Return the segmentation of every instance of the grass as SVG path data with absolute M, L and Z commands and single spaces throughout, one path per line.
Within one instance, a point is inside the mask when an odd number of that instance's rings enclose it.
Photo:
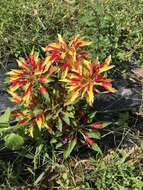
M 111 53 L 113 58 L 113 62 L 123 71 L 132 63 L 142 64 L 143 53 L 142 44 L 143 35 L 142 26 L 143 21 L 142 17 L 143 11 L 143 2 L 139 0 L 136 1 L 132 0 L 123 1 L 125 0 L 104 0 L 100 1 L 94 0 L 87 1 L 79 0 L 72 4 L 66 3 L 66 1 L 60 0 L 33 0 L 29 1 L 17 0 L 12 0 L 10 4 L 8 0 L 1 2 L 0 9 L 1 14 L 0 17 L 0 49 L 1 47 L 0 57 L 3 61 L 10 55 L 18 55 L 30 50 L 33 46 L 37 49 L 41 48 L 41 46 L 45 46 L 48 42 L 56 38 L 57 33 L 61 33 L 66 37 L 79 33 L 92 41 L 91 52 L 94 57 L 98 55 L 99 57 L 104 58 Z
M 77 7 L 73 8 L 66 4 L 61 0 L 60 1 L 56 0 L 52 1 L 52 0 L 47 1 L 47 0 L 42 1 L 36 0 L 28 1 L 12 0 L 10 4 L 7 0 L 1 3 L 0 9 L 1 13 L 0 20 L 1 25 L 0 36 L 1 38 L 0 45 L 2 49 L 1 54 L 1 58 L 4 58 L 8 54 L 17 54 L 20 52 L 33 47 L 34 46 L 37 48 L 47 44 L 49 39 L 55 38 L 55 36 L 68 28 L 75 27 L 74 20 L 71 27 L 70 19 L 74 13 L 77 9 Z
M 93 57 L 99 56 L 101 59 L 105 58 L 108 54 L 112 54 L 112 61 L 116 67 L 114 77 L 123 76 L 130 70 L 132 64 L 137 64 L 142 65 L 143 55 L 143 31 L 142 27 L 143 21 L 143 1 L 141 0 L 83 0 L 77 0 L 71 4 L 63 0 L 3 0 L 0 5 L 0 58 L 1 64 L 6 64 L 10 57 L 17 57 L 30 51 L 33 46 L 38 50 L 49 42 L 56 39 L 57 33 L 61 33 L 66 38 L 78 33 L 93 42 L 90 51 Z M 44 145 L 37 145 L 33 142 L 27 140 L 23 148 L 18 151 L 11 151 L 5 147 L 1 141 L 0 154 L 0 179 L 1 189 L 7 190 L 20 189 L 26 190 L 28 189 L 40 190 L 44 189 L 75 190 L 105 190 L 109 189 L 114 190 L 139 190 L 143 189 L 143 163 L 142 132 L 129 130 L 129 123 L 123 119 L 124 112 L 118 121 L 118 125 L 114 126 L 115 134 L 117 131 L 116 126 L 123 129 L 119 131 L 122 133 L 122 139 L 126 139 L 127 132 L 128 136 L 130 142 L 136 141 L 138 145 L 122 149 L 120 145 L 107 152 L 103 152 L 103 156 L 91 155 L 87 158 L 80 158 L 75 154 L 65 161 L 61 159 L 60 152 L 48 152 L 48 146 Z M 109 133 L 114 132 L 113 129 L 109 129 Z
M 40 190 L 43 189 L 57 189 L 62 190 L 66 189 L 77 190 L 83 189 L 90 190 L 96 189 L 98 190 L 102 189 L 104 190 L 108 189 L 119 190 L 123 189 L 124 190 L 128 189 L 139 190 L 143 189 L 143 174 L 142 170 L 143 164 L 143 153 L 141 148 L 134 146 L 134 147 L 123 149 L 118 149 L 110 151 L 101 157 L 94 157 L 92 156 L 86 159 L 80 159 L 76 156 L 72 157 L 66 161 L 64 161 L 54 153 L 52 159 L 46 153 L 42 155 L 37 152 L 32 159 L 32 154 L 19 155 L 13 162 L 9 162 L 1 161 L 0 163 L 1 169 L 3 169 L 1 176 L 1 183 L 2 187 L 6 187 L 10 189 L 20 189 L 18 188 L 24 189 L 31 188 Z M 18 167 L 18 164 L 21 165 L 21 168 Z M 31 163 L 30 158 L 34 161 Z

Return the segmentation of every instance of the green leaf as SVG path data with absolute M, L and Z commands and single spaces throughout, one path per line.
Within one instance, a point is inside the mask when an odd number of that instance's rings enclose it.
M 10 127 L 8 123 L 0 123 L 0 131 L 4 131 L 8 129 Z
M 101 136 L 99 132 L 97 131 L 92 131 L 87 133 L 89 138 L 100 139 L 101 139 Z
M 5 135 L 4 141 L 5 139 L 5 146 L 13 150 L 17 150 L 21 148 L 20 147 L 24 144 L 24 140 L 23 137 L 17 134 L 13 133 L 10 134 L 6 136 Z
M 46 121 L 48 121 L 52 118 L 52 114 L 48 113 L 46 116 Z
M 59 131 L 62 132 L 62 128 L 63 124 L 62 125 L 62 120 L 59 118 L 56 126 Z
M 93 143 L 95 144 L 91 144 L 93 145 L 91 146 L 93 150 L 101 154 L 102 154 L 102 152 L 100 148 L 97 143 Z
M 143 139 L 140 144 L 141 149 L 143 150 Z
M 63 119 L 66 124 L 70 125 L 70 121 L 69 117 L 65 112 L 63 118 Z
M 35 107 L 33 111 L 34 114 L 36 115 L 40 113 L 41 111 L 42 113 L 42 109 L 40 109 Z
M 50 144 L 53 144 L 57 142 L 57 140 L 54 136 L 50 141 Z
M 10 118 L 11 109 L 9 108 L 7 108 L 4 114 L 0 116 L 0 124 L 3 123 L 1 124 L 5 123 L 8 123 Z
M 12 127 L 7 124 L 8 125 L 3 125 L 1 126 L 0 124 L 0 134 L 7 132 L 12 131 L 13 127 Z
M 74 107 L 70 105 L 71 106 L 68 106 L 66 110 L 68 111 L 72 111 Z
M 88 115 L 90 116 L 87 116 L 91 119 L 95 118 L 95 116 L 97 113 L 98 112 L 94 112 Z
M 102 128 L 104 128 L 110 125 L 111 124 L 113 123 L 111 122 L 103 122 L 102 124 Z
M 97 0 L 96 3 L 96 11 L 100 17 L 104 12 L 104 9 L 103 4 L 100 0 Z
M 25 158 L 32 159 L 33 160 L 34 155 L 31 153 L 27 153 L 29 154 L 24 155 Z
M 45 99 L 46 99 L 49 104 L 50 102 L 50 97 L 48 92 L 45 92 L 47 93 L 43 95 Z
M 74 113 L 72 112 L 65 112 L 66 115 L 70 118 L 74 118 Z
M 64 150 L 64 155 L 63 155 L 65 160 L 66 159 L 67 159 L 71 153 L 75 146 L 77 142 L 77 139 L 76 138 L 72 140 L 68 143 L 68 146 L 66 150 Z
M 56 144 L 56 149 L 57 149 L 63 146 L 63 143 L 60 142 Z

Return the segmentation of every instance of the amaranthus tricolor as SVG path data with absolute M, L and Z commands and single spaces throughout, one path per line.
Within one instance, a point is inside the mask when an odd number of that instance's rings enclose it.
M 17 117 L 19 126 L 25 126 L 32 137 L 36 126 L 41 131 L 42 128 L 48 129 L 48 131 L 51 136 L 55 134 L 57 130 L 61 133 L 60 137 L 72 140 L 76 138 L 77 132 L 80 132 L 86 142 L 90 145 L 94 143 L 93 139 L 89 137 L 88 131 L 102 128 L 102 125 L 98 122 L 88 125 L 88 119 L 77 105 L 80 100 L 85 99 L 88 104 L 92 107 L 94 100 L 94 93 L 100 93 L 99 85 L 104 90 L 114 93 L 116 91 L 112 86 L 112 80 L 108 78 L 103 74 L 115 66 L 110 65 L 111 57 L 110 55 L 106 58 L 104 62 L 100 63 L 98 59 L 92 60 L 87 52 L 81 49 L 91 44 L 91 43 L 79 38 L 78 34 L 67 44 L 64 40 L 61 35 L 58 35 L 58 42 L 54 43 L 51 43 L 46 47 L 42 49 L 46 52 L 46 58 L 40 59 L 38 53 L 32 51 L 27 59 L 23 58 L 19 59 L 18 62 L 19 69 L 14 69 L 8 73 L 10 82 L 10 87 L 8 91 L 12 97 L 11 100 L 19 106 L 20 111 L 13 113 L 13 116 Z M 82 113 L 82 117 L 75 114 L 77 113 Z M 84 123 L 81 123 L 82 119 Z

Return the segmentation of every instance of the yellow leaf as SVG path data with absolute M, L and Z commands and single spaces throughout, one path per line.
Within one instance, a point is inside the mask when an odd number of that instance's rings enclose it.
M 117 90 L 111 86 L 108 86 L 106 89 L 111 92 L 113 93 L 117 92 Z
M 62 72 L 61 79 L 62 81 L 66 82 L 69 81 L 70 81 L 65 79 L 67 77 L 68 71 L 70 70 L 67 68 L 65 69 L 65 71 Z M 65 80 L 64 80 L 65 79 Z
M 26 60 L 23 58 L 19 59 L 21 60 L 17 60 L 18 66 L 21 68 L 28 69 L 28 66 Z
M 109 55 L 105 60 L 103 64 L 101 64 L 99 71 L 99 73 L 101 73 L 111 69 L 115 66 L 113 65 L 109 66 L 111 59 L 111 55 Z
M 52 128 L 45 123 L 44 127 L 47 128 L 49 133 L 51 134 L 53 132 Z
M 20 86 L 22 86 L 22 84 L 20 85 L 21 84 L 14 84 L 16 85 L 11 85 L 9 89 L 11 90 L 9 91 L 13 91 L 13 92 L 17 90 Z
M 83 40 L 80 40 L 81 44 L 80 47 L 87 46 L 92 44 L 92 42 L 88 42 Z
M 87 91 L 87 86 L 82 88 L 84 89 L 83 90 L 81 95 L 82 99 Z
M 101 73 L 109 70 L 113 68 L 114 66 L 115 65 L 108 66 L 106 65 L 104 66 L 99 69 L 99 73 Z
M 18 75 L 22 74 L 23 71 L 17 69 L 13 69 L 12 71 L 7 72 L 7 75 L 14 76 L 20 76 Z
M 78 97 L 79 95 L 78 91 L 77 93 L 73 93 L 69 96 L 68 100 L 69 99 L 64 105 L 65 106 L 72 104 Z
M 9 99 L 12 100 L 10 101 L 17 103 L 19 103 L 21 101 L 21 97 L 16 94 L 15 92 L 8 90 L 6 91 L 13 97 Z
M 33 139 L 33 126 L 30 126 L 28 129 L 30 135 Z
M 43 121 L 42 123 L 42 118 L 40 117 L 38 117 L 34 120 L 36 120 L 37 125 L 40 130 L 42 126 Z
M 65 42 L 60 34 L 58 34 L 58 39 L 60 43 L 65 44 Z
M 93 86 L 94 85 L 90 84 L 89 89 L 87 92 L 88 96 L 87 95 L 86 99 L 90 106 L 93 104 L 94 100 Z

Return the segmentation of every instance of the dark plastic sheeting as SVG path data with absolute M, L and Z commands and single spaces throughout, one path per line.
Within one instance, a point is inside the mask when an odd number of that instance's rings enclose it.
M 95 111 L 95 110 L 103 112 L 109 111 L 110 112 L 114 111 L 112 112 L 127 110 L 138 111 L 140 107 L 142 104 L 142 86 L 132 81 L 128 80 L 121 80 L 113 82 L 113 86 L 117 89 L 118 89 L 117 93 L 111 94 L 113 93 L 99 94 L 95 94 L 95 101 L 92 107 L 89 108 L 90 111 Z M 6 77 L 5 72 L 3 69 L 0 69 L 0 113 L 8 107 L 10 107 L 15 109 L 11 102 L 9 100 L 9 95 L 6 93 L 7 85 L 8 84 L 4 83 Z M 7 65 L 8 70 L 12 69 L 17 67 L 17 65 L 13 58 L 11 62 L 9 61 Z

